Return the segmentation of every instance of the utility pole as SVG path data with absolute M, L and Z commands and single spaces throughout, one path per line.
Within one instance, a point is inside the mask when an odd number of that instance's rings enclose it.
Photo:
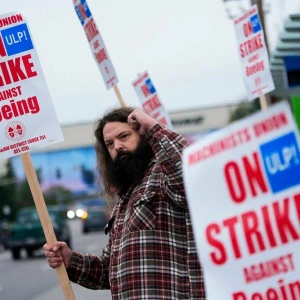
M 266 31 L 266 27 L 265 16 L 263 5 L 263 0 L 251 0 L 251 4 L 254 5 L 256 4 L 258 9 L 258 11 L 262 25 L 263 29 L 265 42 L 267 51 L 270 57 L 270 52 L 268 39 Z M 275 101 L 275 102 L 277 101 L 271 98 L 273 97 L 269 95 L 265 95 L 268 105 L 273 102 Z
M 264 33 L 264 37 L 267 51 L 270 55 L 269 45 L 267 36 L 266 31 L 266 26 L 264 10 L 263 5 L 263 0 L 251 0 L 251 4 L 254 5 L 256 4 L 258 9 L 259 14 L 263 29 Z

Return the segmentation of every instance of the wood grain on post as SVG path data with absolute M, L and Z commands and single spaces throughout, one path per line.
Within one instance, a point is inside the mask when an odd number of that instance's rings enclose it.
M 260 102 L 261 110 L 267 109 L 268 105 L 267 104 L 266 96 L 264 94 L 259 97 L 260 98 Z
M 43 229 L 48 245 L 54 245 L 57 241 L 51 221 L 48 212 L 41 189 L 39 183 L 35 170 L 33 166 L 31 158 L 29 153 L 25 153 L 20 155 L 20 156 L 24 169 L 29 185 L 35 204 Z M 66 270 L 63 263 L 59 268 L 56 268 L 57 275 L 64 295 L 65 299 L 70 300 L 74 300 L 75 298 Z
M 119 101 L 121 106 L 124 107 L 126 107 L 125 103 L 119 90 L 118 86 L 114 85 L 116 86 L 113 86 L 115 92 Z

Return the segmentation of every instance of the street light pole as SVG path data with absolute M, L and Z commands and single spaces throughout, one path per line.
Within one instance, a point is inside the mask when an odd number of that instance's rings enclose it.
M 269 45 L 267 36 L 266 31 L 266 27 L 265 16 L 263 6 L 263 0 L 251 0 L 251 4 L 254 5 L 256 4 L 258 9 L 259 14 L 263 29 L 264 29 L 264 37 L 267 51 L 270 55 Z

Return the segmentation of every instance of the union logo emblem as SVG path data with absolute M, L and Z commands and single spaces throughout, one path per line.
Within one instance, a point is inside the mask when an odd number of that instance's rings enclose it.
M 18 121 L 14 121 L 7 124 L 5 131 L 6 137 L 11 140 L 13 141 L 17 141 L 21 140 L 24 136 L 26 132 L 26 129 L 24 124 Z

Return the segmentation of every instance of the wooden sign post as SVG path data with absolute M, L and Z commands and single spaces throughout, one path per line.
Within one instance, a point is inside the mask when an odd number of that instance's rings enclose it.
M 267 109 L 267 106 L 268 108 L 266 97 L 264 93 L 263 95 L 262 95 L 259 97 L 260 101 L 261 110 Z
M 117 85 L 113 86 L 115 92 L 120 104 L 122 107 L 126 107 L 126 105 L 121 94 L 119 89 Z
M 34 201 L 37 210 L 43 229 L 48 245 L 54 245 L 57 241 L 51 221 L 47 209 L 40 186 L 38 180 L 34 167 L 32 163 L 31 157 L 29 153 L 25 153 L 20 155 L 20 156 L 29 185 Z M 63 263 L 60 267 L 56 268 L 57 275 L 66 300 L 67 299 L 70 300 L 76 299 L 75 298 L 67 273 Z

